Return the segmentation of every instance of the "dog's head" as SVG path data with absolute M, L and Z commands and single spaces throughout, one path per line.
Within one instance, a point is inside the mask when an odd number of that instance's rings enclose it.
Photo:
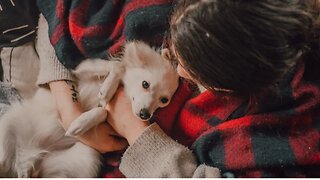
M 123 79 L 123 83 L 125 87 L 126 93 L 131 99 L 132 109 L 134 113 L 140 118 L 144 120 L 149 120 L 157 108 L 167 106 L 176 90 L 177 90 L 179 78 L 177 73 L 175 69 L 166 57 L 166 56 L 159 53 L 154 49 L 144 43 L 140 42 L 130 42 L 126 44 L 124 53 L 122 61 L 126 63 L 126 71 Z

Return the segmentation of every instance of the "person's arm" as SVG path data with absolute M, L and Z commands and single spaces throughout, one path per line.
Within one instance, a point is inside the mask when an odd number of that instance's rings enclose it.
M 70 71 L 61 64 L 55 54 L 55 51 L 51 44 L 50 44 L 48 32 L 48 26 L 46 21 L 44 17 L 40 15 L 38 30 L 38 35 L 36 43 L 36 49 L 39 56 L 40 64 L 39 72 L 37 82 L 38 85 L 44 87 L 49 87 L 50 91 L 54 96 L 62 121 L 61 123 L 66 130 L 70 123 L 79 116 L 83 112 L 79 101 L 78 100 L 78 95 L 76 92 L 77 87 L 75 82 L 75 78 Z
M 65 130 L 67 129 L 73 120 L 74 120 L 84 112 L 78 99 L 77 86 L 74 78 L 71 72 L 62 65 L 57 58 L 54 49 L 50 43 L 48 33 L 48 26 L 46 21 L 42 15 L 40 17 L 38 31 L 38 37 L 36 43 L 36 48 L 39 56 L 40 62 L 40 69 L 37 82 L 40 86 L 49 88 L 55 99 L 56 103 L 61 119 L 61 123 Z M 108 152 L 120 150 L 124 149 L 127 145 L 126 140 L 117 138 L 114 136 L 118 134 L 116 134 L 110 125 L 106 123 L 102 123 L 95 128 L 91 129 L 79 138 L 80 141 L 88 145 L 101 152 Z
M 75 119 L 80 116 L 83 112 L 81 105 L 78 99 L 78 97 L 77 86 L 75 82 L 71 81 L 64 80 L 60 80 L 58 81 L 52 81 L 48 83 L 51 91 L 55 99 L 57 106 L 58 110 L 63 121 L 61 122 L 65 130 L 66 129 L 67 129 L 74 119 Z
M 186 147 L 178 143 L 165 134 L 156 123 L 154 123 L 144 130 L 144 131 L 138 138 L 126 151 L 122 158 L 120 166 L 120 171 L 127 177 L 195 177 L 199 178 L 208 177 L 214 178 L 215 177 L 220 177 L 220 171 L 216 168 L 208 166 L 202 165 L 198 166 L 195 158 L 192 152 Z
M 58 59 L 55 53 L 55 51 L 53 47 L 50 42 L 49 38 L 48 29 L 48 25 L 43 15 L 40 15 L 38 26 L 37 36 L 36 43 L 36 50 L 38 54 L 40 62 L 39 61 L 40 67 L 37 81 L 37 85 L 46 87 L 47 86 L 49 82 L 60 81 L 71 81 L 75 82 L 76 80 L 75 78 L 69 70 L 63 66 L 63 65 Z M 67 87 L 66 83 L 64 88 L 68 88 Z
M 216 168 L 203 165 L 198 166 L 194 155 L 188 148 L 178 143 L 165 134 L 156 123 L 149 125 L 149 123 L 141 120 L 132 113 L 131 108 L 130 100 L 124 93 L 123 88 L 120 88 L 111 102 L 107 105 L 108 115 L 108 121 L 118 133 L 127 139 L 130 145 L 124 154 L 120 166 L 120 171 L 127 177 L 197 177 L 220 177 L 220 171 Z
M 70 81 L 53 81 L 49 83 L 50 89 L 56 101 L 57 106 L 61 117 L 61 123 L 65 130 L 67 129 L 73 120 L 80 116 L 83 112 L 80 102 L 78 100 L 78 93 L 75 91 L 77 86 L 74 82 Z M 77 138 L 82 142 L 87 145 L 97 150 L 102 153 L 116 151 L 121 150 L 127 147 L 127 142 L 123 139 L 119 139 L 117 134 L 108 123 L 103 123 L 94 128 Z

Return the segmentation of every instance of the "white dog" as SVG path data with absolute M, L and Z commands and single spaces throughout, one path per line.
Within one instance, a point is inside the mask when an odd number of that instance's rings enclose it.
M 66 133 L 59 123 L 59 114 L 53 98 L 49 90 L 40 88 L 33 98 L 13 105 L 4 116 L 0 119 L 0 175 L 3 177 L 96 177 L 99 170 L 100 162 L 100 156 L 98 152 L 91 148 L 81 143 L 75 138 L 70 136 L 80 135 L 89 129 L 104 121 L 107 113 L 102 106 L 106 105 L 113 96 L 119 84 L 122 83 L 127 94 L 131 99 L 132 109 L 135 114 L 142 119 L 146 120 L 151 118 L 153 113 L 157 108 L 166 106 L 172 97 L 178 86 L 178 76 L 175 70 L 169 61 L 164 60 L 156 51 L 145 44 L 140 42 L 132 42 L 126 44 L 123 56 L 120 61 L 88 60 L 81 63 L 73 73 L 78 77 L 79 94 L 79 98 L 83 107 L 87 112 L 83 114 L 72 123 Z M 107 77 L 103 81 L 101 77 Z

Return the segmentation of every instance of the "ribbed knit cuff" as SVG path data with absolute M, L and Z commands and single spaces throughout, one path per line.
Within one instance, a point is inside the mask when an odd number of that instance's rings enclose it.
M 120 166 L 120 171 L 127 177 L 163 177 L 160 171 L 162 170 L 167 172 L 173 170 L 171 171 L 175 171 L 175 169 L 169 161 L 176 160 L 175 158 L 178 154 L 181 158 L 181 154 L 191 161 L 195 163 L 194 159 L 190 150 L 182 145 L 176 142 L 166 135 L 160 127 L 155 123 L 153 123 L 141 134 L 134 144 L 129 147 L 124 154 Z M 190 171 L 191 175 L 195 168 L 195 167 L 191 167 Z M 175 152 L 179 152 L 176 154 Z
M 38 85 L 43 85 L 48 83 L 52 81 L 63 80 L 67 80 L 74 81 L 75 79 L 71 72 L 60 63 L 57 57 L 54 49 L 49 40 L 48 29 L 48 24 L 42 14 L 39 19 L 38 38 L 37 36 L 36 43 L 36 48 L 39 56 L 40 62 L 40 68 L 38 77 L 37 82 Z
M 75 78 L 71 72 L 67 69 L 60 63 L 55 55 L 56 54 L 51 54 L 51 57 L 48 52 L 47 57 L 46 57 L 40 60 L 40 68 L 37 81 L 37 85 L 44 85 L 50 82 L 55 81 L 62 80 L 66 80 L 75 81 Z

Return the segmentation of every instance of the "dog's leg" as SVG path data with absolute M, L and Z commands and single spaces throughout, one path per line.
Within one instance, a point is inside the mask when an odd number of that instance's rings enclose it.
M 112 67 L 112 71 L 110 71 L 108 76 L 105 80 L 101 86 L 98 97 L 99 97 L 100 101 L 100 105 L 105 106 L 107 105 L 110 100 L 111 100 L 115 93 L 123 76 L 125 70 L 124 65 L 123 63 L 115 61 L 111 62 L 109 62 L 111 67 Z
M 11 123 L 15 124 L 14 123 L 16 119 L 19 119 L 19 116 L 15 109 L 10 109 L 1 117 L 0 122 L 0 177 L 16 177 L 16 173 L 12 171 L 14 171 L 14 167 L 15 163 L 14 161 L 16 154 L 17 139 L 16 138 L 17 134 L 14 129 Z
M 107 116 L 107 111 L 103 108 L 105 107 L 96 107 L 82 114 L 76 119 L 73 121 L 67 130 L 66 133 L 67 136 L 77 136 L 81 135 L 86 132 L 90 129 L 104 121 L 106 121 L 105 120 Z
M 98 176 L 99 168 L 101 163 L 99 157 L 100 159 L 99 153 L 93 149 L 79 142 L 75 144 L 75 145 L 68 149 L 63 151 L 58 151 L 49 155 L 47 158 L 42 161 L 41 166 L 38 173 L 38 177 L 55 178 L 92 178 Z
M 3 123 L 0 123 L 0 171 L 5 168 L 3 168 L 5 162 L 6 156 L 7 152 L 6 154 L 7 149 L 6 149 L 8 141 L 6 140 L 8 133 L 8 127 L 3 125 Z M 14 140 L 13 138 L 12 140 Z
M 110 61 L 108 63 L 111 70 L 101 86 L 99 93 L 100 103 L 101 107 L 94 108 L 86 112 L 81 115 L 75 120 L 73 121 L 67 130 L 66 133 L 67 136 L 78 136 L 86 132 L 93 127 L 104 121 L 107 115 L 107 111 L 105 109 L 106 104 L 109 102 L 115 93 L 118 87 L 125 69 L 122 63 L 117 61 Z
M 93 77 L 103 76 L 107 76 L 111 68 L 109 65 L 109 61 L 96 59 L 88 59 L 79 64 L 74 71 L 72 71 L 75 76 L 79 79 L 89 79 Z
M 12 164 L 12 160 L 14 157 L 15 139 L 15 137 L 9 134 L 9 127 L 5 126 L 4 126 L 0 128 L 0 177 L 11 177 L 10 174 L 12 174 L 10 171 Z M 0 126 L 2 125 L 4 124 L 0 124 Z
M 24 147 L 17 147 L 16 151 L 16 155 L 15 168 L 17 172 L 18 178 L 27 178 L 31 177 L 32 172 L 34 169 L 35 163 L 43 157 L 47 152 L 47 151 L 39 149 L 33 148 L 29 149 Z
M 13 177 L 15 176 L 13 172 L 12 171 L 13 160 L 15 156 L 15 152 L 16 140 L 14 134 L 0 133 L 0 173 L 0 177 Z M 8 131 L 3 131 L 6 132 Z

